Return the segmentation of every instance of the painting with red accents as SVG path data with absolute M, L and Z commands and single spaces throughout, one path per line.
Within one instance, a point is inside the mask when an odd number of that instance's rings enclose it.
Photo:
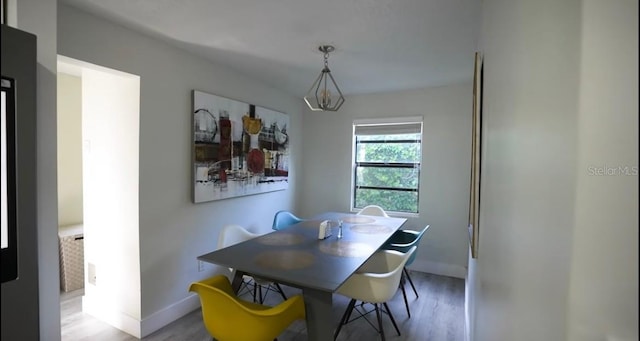
M 193 201 L 197 203 L 288 189 L 290 156 L 289 149 L 290 145 L 289 116 L 281 112 L 232 99 L 194 90 L 193 95 Z

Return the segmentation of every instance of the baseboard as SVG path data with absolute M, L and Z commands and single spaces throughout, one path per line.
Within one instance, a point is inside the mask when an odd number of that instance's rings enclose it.
M 173 304 L 157 312 L 156 312 L 145 318 L 140 322 L 141 337 L 145 337 L 174 321 L 186 315 L 199 308 L 200 308 L 200 302 L 199 297 L 195 294 L 193 294 L 180 301 Z
M 119 311 L 113 307 L 111 307 L 107 304 L 105 302 L 93 299 L 89 296 L 85 295 L 82 299 L 82 306 L 83 312 L 88 314 L 108 324 L 137 338 L 141 338 L 140 321 Z
M 105 306 L 104 302 L 99 302 L 91 300 L 88 296 L 84 296 L 82 302 L 84 312 L 120 330 L 140 339 L 147 336 L 200 307 L 199 297 L 194 294 L 155 313 L 140 321 L 112 308 Z
M 412 270 L 428 273 L 439 275 L 465 279 L 467 274 L 467 270 L 464 266 L 448 264 L 422 260 L 416 259 L 408 268 Z
M 479 282 L 476 271 L 477 267 L 476 259 L 471 257 L 471 251 L 469 251 L 468 258 L 468 266 L 467 277 L 465 281 L 465 341 L 472 341 L 476 338 L 474 334 L 475 330 L 476 302 L 476 297 L 479 293 Z
M 470 300 L 472 294 L 470 292 L 470 281 L 468 275 L 465 281 L 465 300 L 464 304 L 465 322 L 465 326 L 464 341 L 471 341 L 471 309 L 474 307 L 471 307 L 472 303 Z

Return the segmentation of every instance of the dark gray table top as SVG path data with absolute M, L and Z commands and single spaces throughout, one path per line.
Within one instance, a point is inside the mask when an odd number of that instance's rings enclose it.
M 378 217 L 335 212 L 328 212 L 278 231 L 272 232 L 244 242 L 199 256 L 199 260 L 236 269 L 258 277 L 300 288 L 310 288 L 323 291 L 334 292 L 397 230 L 406 222 L 406 218 Z M 326 239 L 318 239 L 319 224 L 324 220 L 333 220 L 333 235 Z M 337 220 L 343 220 L 343 238 L 337 239 L 338 230 Z

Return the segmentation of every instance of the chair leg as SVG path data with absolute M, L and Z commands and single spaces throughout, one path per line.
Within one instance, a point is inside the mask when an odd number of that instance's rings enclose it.
M 264 303 L 264 299 L 262 291 L 262 285 L 258 285 L 258 289 L 259 297 L 260 298 L 259 303 L 262 304 Z
M 383 304 L 386 310 L 387 314 L 388 314 L 393 325 L 399 337 L 401 334 L 393 316 L 386 302 Z
M 401 278 L 400 284 L 400 288 L 402 292 L 405 305 L 408 316 L 408 318 L 411 318 L 411 316 L 408 302 L 406 292 L 404 287 L 406 283 L 405 279 L 404 278 L 404 273 Z
M 415 287 L 413 282 L 412 281 L 408 271 L 406 268 L 403 268 L 404 273 L 405 272 L 407 279 L 408 279 L 411 286 L 417 298 L 419 297 L 418 293 Z
M 355 306 L 357 305 L 357 300 L 354 300 L 354 307 L 352 307 L 347 315 L 345 320 L 345 324 L 349 322 L 351 320 L 351 316 L 354 310 L 355 310 Z M 365 303 L 366 302 L 360 302 L 359 306 L 362 307 Z
M 274 283 L 274 285 L 276 288 L 278 292 L 279 292 L 283 299 L 284 300 L 286 301 L 287 299 L 286 294 L 285 296 L 284 292 L 281 287 L 278 283 Z
M 334 334 L 334 340 L 336 340 L 341 329 L 343 325 L 347 323 L 348 319 L 350 316 L 352 311 L 353 311 L 356 301 L 355 299 L 351 299 L 346 309 Z
M 380 309 L 378 303 L 375 303 L 374 305 L 377 318 L 378 322 L 379 330 L 380 336 L 381 334 L 382 341 L 385 341 L 385 337 L 382 323 L 382 319 Z
M 246 291 L 250 291 L 251 290 L 250 286 L 252 281 L 251 280 L 245 281 L 243 279 L 243 281 L 239 290 L 238 291 L 238 295 L 242 290 L 243 285 Z
M 258 284 L 254 282 L 253 293 L 253 302 L 256 303 L 258 302 L 257 297 Z

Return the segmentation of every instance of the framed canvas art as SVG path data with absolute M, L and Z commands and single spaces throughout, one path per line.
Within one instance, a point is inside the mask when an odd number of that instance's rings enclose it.
M 469 208 L 468 225 L 470 241 L 470 247 L 473 258 L 477 258 L 478 254 L 479 228 L 480 192 L 481 161 L 482 123 L 482 92 L 483 64 L 481 53 L 476 52 L 474 66 L 473 91 L 472 124 L 472 143 L 471 166 L 470 193 Z
M 289 165 L 289 116 L 283 113 L 243 102 L 194 90 L 193 97 L 193 201 L 197 203 L 288 189 Z

